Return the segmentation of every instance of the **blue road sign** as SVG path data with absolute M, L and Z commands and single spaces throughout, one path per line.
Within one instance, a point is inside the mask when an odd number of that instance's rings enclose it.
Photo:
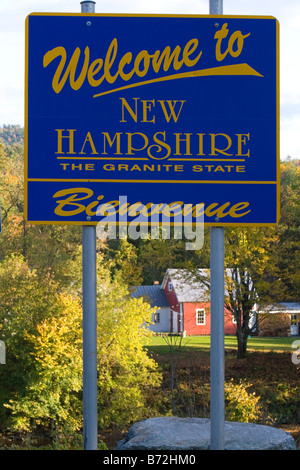
M 127 214 L 129 221 L 138 206 L 150 214 L 152 205 L 175 205 L 192 213 L 194 222 L 201 211 L 206 225 L 255 225 L 276 224 L 279 219 L 279 137 L 278 21 L 273 17 L 122 15 L 75 14 L 51 14 L 33 13 L 26 18 L 26 130 L 25 207 L 26 219 L 31 223 L 89 224 L 98 222 L 97 207 L 103 203 L 117 214 Z M 126 206 L 119 201 L 125 195 L 128 201 Z

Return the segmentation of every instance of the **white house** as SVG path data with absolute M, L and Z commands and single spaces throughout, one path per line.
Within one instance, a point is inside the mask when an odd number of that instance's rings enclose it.
M 282 325 L 286 325 L 286 335 L 296 336 L 300 335 L 300 303 L 294 302 L 280 302 L 275 305 L 269 305 L 256 313 L 264 315 L 268 314 L 269 318 L 278 319 L 277 321 L 282 322 Z
M 170 305 L 164 291 L 160 285 L 145 285 L 143 286 L 139 286 L 133 289 L 132 296 L 135 297 L 143 297 L 146 302 L 150 303 L 151 307 L 156 307 L 157 309 L 155 313 L 152 318 L 153 324 L 149 324 L 149 329 L 155 332 L 170 332 Z

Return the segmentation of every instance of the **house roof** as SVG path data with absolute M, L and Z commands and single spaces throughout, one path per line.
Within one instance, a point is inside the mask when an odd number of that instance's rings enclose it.
M 203 269 L 198 269 L 196 277 L 191 275 L 188 270 L 184 269 L 168 269 L 165 276 L 162 285 L 163 289 L 164 288 L 169 277 L 170 278 L 176 295 L 179 302 L 198 302 L 209 301 L 209 270 Z M 208 285 L 204 282 L 207 281 Z
M 135 288 L 132 292 L 132 297 L 143 297 L 146 301 L 150 303 L 151 307 L 158 307 L 160 308 L 169 307 L 170 305 L 164 291 L 160 285 L 142 285 L 144 286 L 139 286 Z
M 300 313 L 300 303 L 294 302 L 281 302 L 279 303 L 274 305 L 270 305 L 260 310 L 260 312 L 277 313 L 285 313 L 296 314 Z
M 287 309 L 285 310 L 292 312 L 290 313 L 296 312 L 294 311 L 300 312 L 300 303 L 294 302 L 288 302 L 284 303 L 281 303 L 279 304 L 282 310 L 283 309 Z

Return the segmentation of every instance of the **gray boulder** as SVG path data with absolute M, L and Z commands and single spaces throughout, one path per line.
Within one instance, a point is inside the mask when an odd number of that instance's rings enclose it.
M 194 418 L 159 417 L 149 419 L 135 423 L 129 430 L 124 439 L 117 444 L 116 450 L 209 450 L 210 446 L 210 419 Z M 292 436 L 283 430 L 268 426 L 249 423 L 235 422 L 226 422 L 224 432 L 224 450 L 296 450 L 295 442 Z

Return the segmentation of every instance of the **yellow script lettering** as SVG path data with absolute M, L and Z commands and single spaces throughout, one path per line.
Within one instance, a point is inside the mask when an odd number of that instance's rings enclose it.
M 226 57 L 228 53 L 233 57 L 237 57 L 241 54 L 243 47 L 244 39 L 250 35 L 250 33 L 244 35 L 239 31 L 235 31 L 230 37 L 228 42 L 228 46 L 224 53 L 221 52 L 221 48 L 222 42 L 228 35 L 229 31 L 227 27 L 229 23 L 224 23 L 221 29 L 215 33 L 215 39 L 217 39 L 216 50 L 216 60 L 221 61 Z M 235 42 L 237 42 L 237 47 L 235 51 L 233 47 Z
M 86 188 L 71 188 L 69 189 L 61 190 L 57 192 L 53 195 L 54 198 L 61 197 L 69 195 L 67 198 L 56 201 L 58 205 L 54 211 L 56 215 L 65 216 L 69 216 L 78 214 L 84 211 L 87 208 L 82 204 L 80 204 L 74 201 L 81 201 L 90 198 L 93 194 L 93 190 Z M 76 206 L 76 209 L 70 210 L 63 210 L 63 206 Z M 82 197 L 78 197 L 79 193 L 84 194 Z
M 168 204 L 162 203 L 148 203 L 144 206 L 140 201 L 131 204 L 127 203 L 121 205 L 121 201 L 109 201 L 101 205 L 101 209 L 97 211 L 91 210 L 97 208 L 100 200 L 104 199 L 104 195 L 100 195 L 95 198 L 94 193 L 91 189 L 79 187 L 80 188 L 70 188 L 58 191 L 53 196 L 56 200 L 57 206 L 54 212 L 61 217 L 77 215 L 85 211 L 87 215 L 103 215 L 107 213 L 109 208 L 111 210 L 115 209 L 115 213 L 122 215 L 128 214 L 130 218 L 142 212 L 145 216 L 150 216 L 154 214 L 163 214 L 171 217 L 182 214 L 185 215 L 191 213 L 195 219 L 204 214 L 208 217 L 212 217 L 217 216 L 220 220 L 228 215 L 233 218 L 240 218 L 252 211 L 249 208 L 250 202 L 240 202 L 232 205 L 230 202 L 220 203 L 215 202 L 210 204 L 205 207 L 203 202 L 193 206 L 192 204 L 185 204 L 181 201 L 175 201 Z M 86 201 L 86 204 L 79 202 L 80 201 Z
M 117 60 L 118 50 L 118 41 L 115 37 L 111 42 L 106 53 L 105 58 L 97 58 L 90 65 L 90 48 L 86 46 L 84 52 L 84 63 L 76 80 L 75 77 L 81 52 L 81 50 L 78 46 L 73 53 L 68 65 L 66 48 L 59 46 L 46 52 L 43 58 L 43 64 L 44 68 L 57 58 L 61 59 L 55 71 L 52 82 L 52 88 L 56 93 L 60 93 L 65 85 L 69 76 L 69 82 L 72 89 L 76 90 L 80 89 L 86 78 L 91 87 L 98 87 L 105 79 L 108 84 L 114 83 L 118 77 L 125 81 L 129 80 L 135 75 L 139 77 L 144 77 L 148 72 L 151 66 L 154 72 L 158 73 L 162 70 L 166 72 L 172 67 L 176 72 L 184 65 L 191 67 L 197 63 L 202 55 L 202 51 L 196 52 L 198 45 L 198 40 L 195 38 L 187 42 L 183 49 L 178 45 L 172 50 L 170 46 L 166 46 L 162 51 L 157 50 L 152 54 L 145 50 L 141 50 L 134 59 L 131 52 L 127 52 Z M 114 64 L 116 71 L 114 75 L 110 74 Z M 194 56 L 195 51 L 197 55 Z
M 85 49 L 85 57 L 83 66 L 79 76 L 75 81 L 75 73 L 77 68 L 78 62 L 80 55 L 80 48 L 76 48 L 73 54 L 65 72 L 62 78 L 61 77 L 66 61 L 67 57 L 66 50 L 62 47 L 57 47 L 52 50 L 48 51 L 44 56 L 43 61 L 43 66 L 47 68 L 48 64 L 58 57 L 62 57 L 54 75 L 52 83 L 53 90 L 57 93 L 61 91 L 65 84 L 69 75 L 70 77 L 70 85 L 72 89 L 76 90 L 80 89 L 86 77 L 87 72 L 88 68 L 89 58 L 89 49 L 87 46 Z

